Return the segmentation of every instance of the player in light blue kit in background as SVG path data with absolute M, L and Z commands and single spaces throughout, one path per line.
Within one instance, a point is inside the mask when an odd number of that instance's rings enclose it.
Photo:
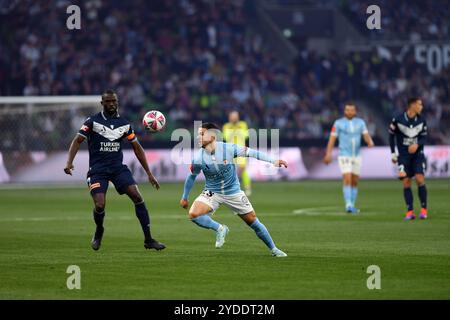
M 202 170 L 206 179 L 204 190 L 193 203 L 189 211 L 189 218 L 198 226 L 216 231 L 216 248 L 221 248 L 229 231 L 228 227 L 213 220 L 210 215 L 223 204 L 232 210 L 254 230 L 256 234 L 266 245 L 270 250 L 272 255 L 278 257 L 284 257 L 288 255 L 276 247 L 266 227 L 259 221 L 249 200 L 241 189 L 234 161 L 235 157 L 252 157 L 272 164 L 277 167 L 287 167 L 286 161 L 272 159 L 269 155 L 243 146 L 217 141 L 218 126 L 211 123 L 205 123 L 198 129 L 198 138 L 201 148 L 194 156 L 190 170 L 191 174 L 186 178 L 183 195 L 180 204 L 183 208 L 187 209 L 189 205 L 188 198 L 197 176 Z
M 346 103 L 344 110 L 344 117 L 336 120 L 332 128 L 327 147 L 326 154 L 324 158 L 325 165 L 331 163 L 332 159 L 332 152 L 336 139 L 339 139 L 339 154 L 338 158 L 339 164 L 343 177 L 343 193 L 345 202 L 346 212 L 356 214 L 360 211 L 355 207 L 358 191 L 358 183 L 361 167 L 362 160 L 360 155 L 361 137 L 362 135 L 369 148 L 374 146 L 373 141 L 369 134 L 364 120 L 360 118 L 356 117 L 357 112 L 356 107 L 353 103 Z

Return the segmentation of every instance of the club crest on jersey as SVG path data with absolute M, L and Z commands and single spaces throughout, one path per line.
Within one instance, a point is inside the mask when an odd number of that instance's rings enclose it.
M 422 130 L 424 126 L 424 124 L 422 123 L 416 126 L 412 125 L 409 126 L 398 123 L 398 127 L 402 133 L 406 136 L 410 138 L 413 138 L 417 136 Z
M 250 204 L 250 203 L 247 197 L 246 196 L 242 196 L 241 199 L 242 203 L 246 206 L 249 206 Z
M 115 128 L 115 129 L 110 128 L 110 126 L 114 127 L 113 125 L 107 126 L 101 124 L 94 121 L 93 124 L 93 132 L 95 132 L 99 134 L 109 140 L 112 141 L 119 139 L 123 136 L 124 132 L 126 132 L 130 129 L 130 125 L 128 124 Z

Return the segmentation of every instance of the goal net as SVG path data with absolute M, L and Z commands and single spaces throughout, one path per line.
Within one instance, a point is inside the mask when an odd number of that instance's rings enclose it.
M 71 141 L 86 118 L 90 115 L 98 112 L 100 101 L 99 96 L 25 96 L 23 97 L 0 97 L 0 129 L 2 133 L 2 139 L 0 139 L 0 183 L 9 181 L 11 173 L 16 172 L 26 165 L 39 160 L 39 157 L 45 158 L 49 154 L 59 151 L 67 151 Z
M 2 133 L 2 138 L 0 141 L 0 148 L 3 152 L 20 151 L 48 151 L 46 152 L 66 150 L 74 136 L 88 115 L 98 112 L 100 100 L 98 96 L 30 96 L 28 97 L 0 97 L 0 129 Z

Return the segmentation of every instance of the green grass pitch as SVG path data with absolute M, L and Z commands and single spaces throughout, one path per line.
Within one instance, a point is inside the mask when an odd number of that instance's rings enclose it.
M 402 221 L 405 210 L 400 181 L 363 181 L 360 185 L 359 206 L 362 212 L 356 216 L 345 214 L 343 208 L 340 181 L 255 183 L 251 201 L 260 219 L 268 228 L 278 246 L 288 254 L 288 258 L 274 258 L 250 228 L 225 208 L 221 208 L 215 215 L 215 219 L 230 226 L 230 231 L 223 249 L 214 249 L 215 235 L 213 231 L 199 228 L 188 220 L 186 212 L 177 206 L 182 190 L 182 184 L 163 184 L 158 192 L 147 185 L 141 185 L 151 216 L 153 236 L 167 245 L 167 249 L 160 252 L 144 250 L 142 233 L 131 202 L 126 196 L 120 197 L 111 187 L 107 196 L 105 234 L 100 251 L 94 252 L 89 245 L 94 228 L 91 200 L 86 187 L 56 188 L 0 189 L 0 299 L 450 299 L 450 239 L 449 180 L 431 180 L 427 182 L 429 194 L 429 220 Z M 81 270 L 81 290 L 69 290 L 66 286 L 67 275 L 66 270 L 69 265 L 78 265 Z M 381 290 L 369 290 L 366 285 L 369 265 L 378 265 L 381 270 Z M 191 195 L 191 200 L 201 191 L 202 183 L 197 183 Z M 417 190 L 414 185 L 415 204 L 418 208 Z

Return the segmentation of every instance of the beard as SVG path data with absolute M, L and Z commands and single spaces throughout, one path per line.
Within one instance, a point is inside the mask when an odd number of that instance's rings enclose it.
M 105 108 L 104 107 L 104 111 L 107 115 L 112 116 L 116 115 L 118 111 L 118 108 L 113 109 Z

